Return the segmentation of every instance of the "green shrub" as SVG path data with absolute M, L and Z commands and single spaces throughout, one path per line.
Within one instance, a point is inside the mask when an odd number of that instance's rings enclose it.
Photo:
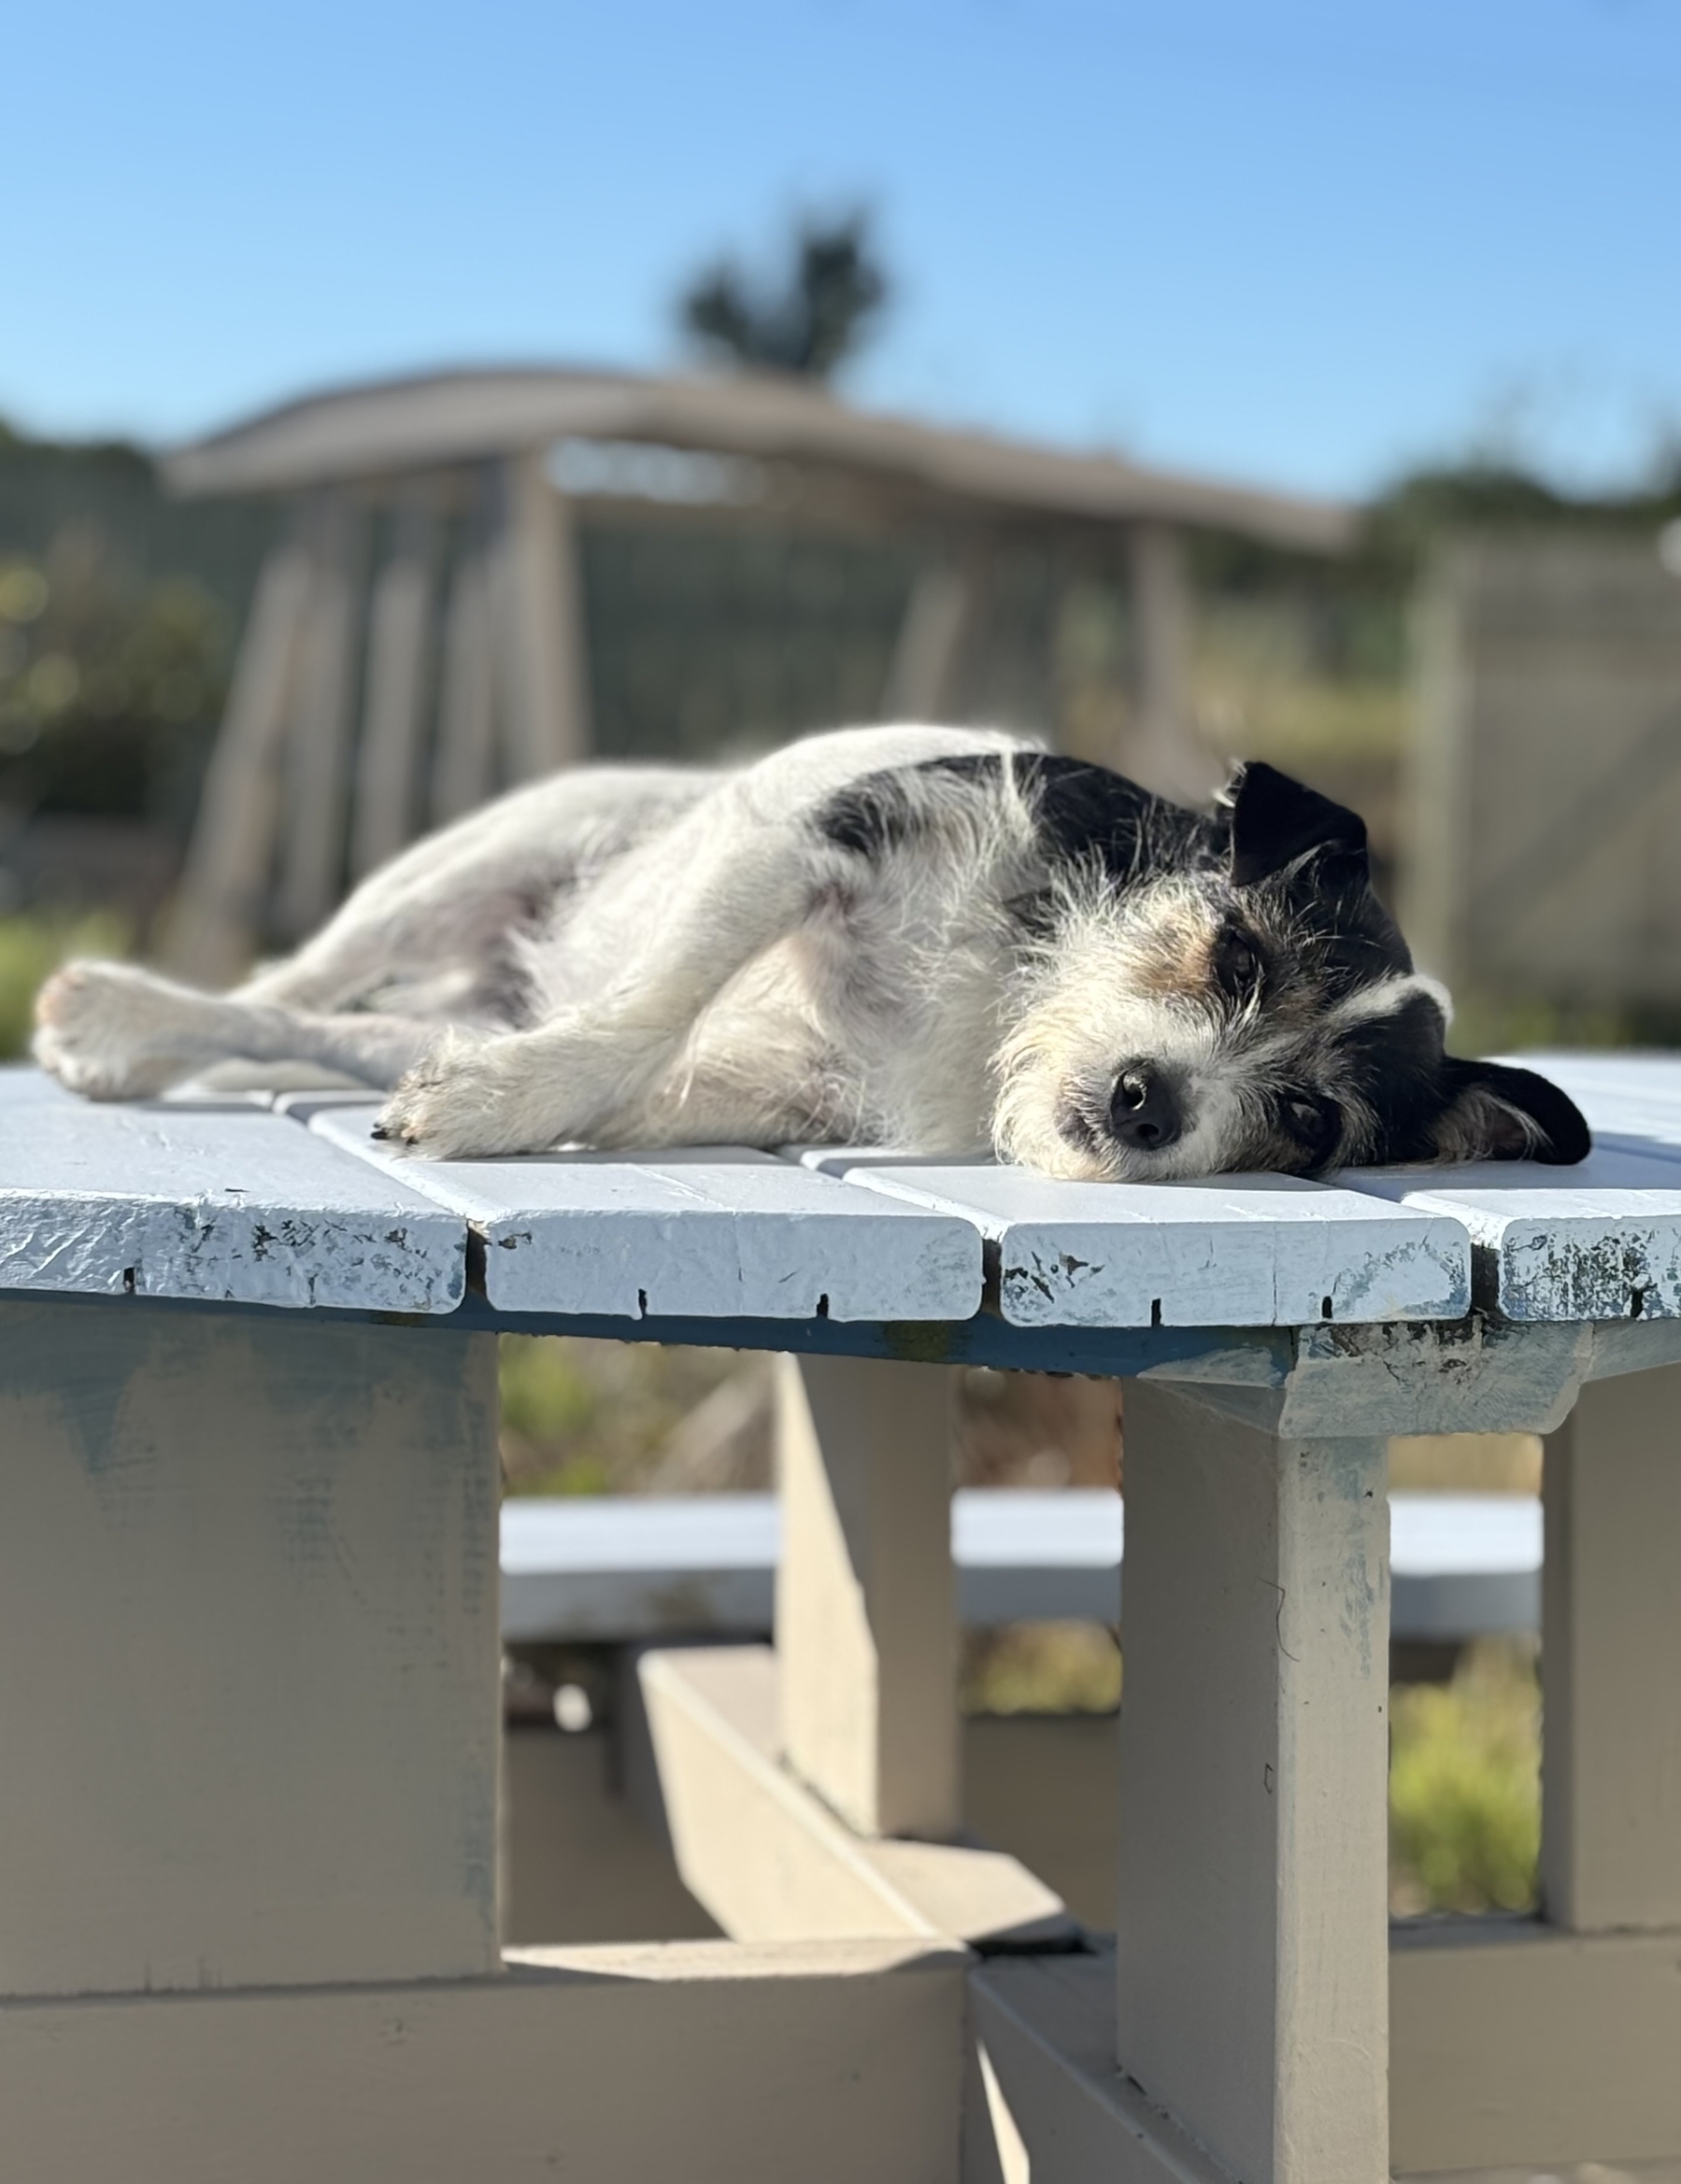
M 40 985 L 59 963 L 77 955 L 113 956 L 126 952 L 127 935 L 120 920 L 103 913 L 76 919 L 54 920 L 22 916 L 0 917 L 0 1059 L 14 1060 L 27 1054 L 33 1019 L 33 1000 Z
M 1486 1640 L 1466 1650 L 1450 1684 L 1398 1686 L 1393 1694 L 1390 1780 L 1391 1900 L 1400 1912 L 1529 1910 L 1535 1905 L 1540 1829 L 1540 1700 L 1533 1649 L 1520 1641 Z

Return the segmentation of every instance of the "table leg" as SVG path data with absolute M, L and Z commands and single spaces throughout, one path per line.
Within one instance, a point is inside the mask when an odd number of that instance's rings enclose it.
M 949 1837 L 961 1823 L 955 1666 L 955 1609 L 949 1538 L 951 1374 L 942 1367 L 815 1356 L 780 1359 L 778 1442 L 785 1539 L 777 1591 L 776 1640 L 781 1671 L 784 1741 L 790 1764 L 850 1825 L 865 1834 Z
M 1387 1838 L 1388 1519 L 1382 1439 L 1283 1439 L 1141 1382 L 1126 1392 L 1127 1561 L 1123 1602 L 1118 2048 L 1123 2069 L 1244 2184 L 1375 2184 L 1388 2175 Z
M 495 1969 L 494 1809 L 498 1733 L 495 1368 L 493 1338 L 290 1315 L 17 1299 L 0 1302 L 0 1994 L 38 1996 L 450 1978 Z
M 1675 1564 L 1681 1522 L 1681 1366 L 1588 1383 L 1566 1424 L 1546 1439 L 1545 1463 L 1544 1669 L 1546 1706 L 1542 1893 L 1548 1922 L 1577 1932 L 1681 1927 L 1681 1610 Z

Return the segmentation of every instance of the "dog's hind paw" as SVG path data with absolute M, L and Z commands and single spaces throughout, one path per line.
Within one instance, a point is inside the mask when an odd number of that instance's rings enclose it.
M 147 972 L 127 965 L 78 960 L 66 965 L 46 982 L 36 1000 L 36 1028 L 32 1050 L 36 1061 L 68 1088 L 94 1100 L 121 1100 L 153 1097 L 179 1078 L 190 1065 L 180 1054 L 160 1050 L 157 988 Z

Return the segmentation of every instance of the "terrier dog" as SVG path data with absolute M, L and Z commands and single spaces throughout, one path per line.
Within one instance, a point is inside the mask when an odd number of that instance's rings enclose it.
M 1355 815 L 1259 762 L 1239 768 L 1211 813 L 1181 809 L 1110 772 L 1002 733 L 910 726 L 821 734 L 734 772 L 589 767 L 513 793 L 404 853 L 363 883 L 315 939 L 226 996 L 210 996 L 124 964 L 73 962 L 41 991 L 35 1054 L 64 1084 L 96 1099 L 148 1097 L 228 1059 L 317 1066 L 389 1092 L 377 1133 L 438 1157 L 534 1153 L 561 1144 L 864 1142 L 949 1154 L 983 1150 L 1057 1176 L 1149 1182 L 1245 1169 L 1316 1174 L 1342 1165 L 1519 1157 L 1574 1163 L 1589 1149 L 1588 1127 L 1567 1097 L 1531 1071 L 1446 1055 L 1447 994 L 1421 974 L 1370 884 L 1364 825 Z

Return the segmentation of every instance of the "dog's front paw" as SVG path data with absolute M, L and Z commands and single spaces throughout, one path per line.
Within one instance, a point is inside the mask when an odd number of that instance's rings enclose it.
M 116 1100 L 153 1097 L 178 1079 L 188 1066 L 183 1057 L 158 1048 L 159 1023 L 154 992 L 147 973 L 125 965 L 78 960 L 64 966 L 47 982 L 36 998 L 33 1053 L 37 1062 L 70 1089 L 93 1099 Z
M 560 1111 L 551 1079 L 534 1074 L 517 1037 L 480 1041 L 453 1032 L 436 1043 L 399 1082 L 374 1125 L 375 1137 L 403 1143 L 427 1157 L 445 1159 L 536 1152 L 548 1149 L 567 1134 L 566 1116 Z

